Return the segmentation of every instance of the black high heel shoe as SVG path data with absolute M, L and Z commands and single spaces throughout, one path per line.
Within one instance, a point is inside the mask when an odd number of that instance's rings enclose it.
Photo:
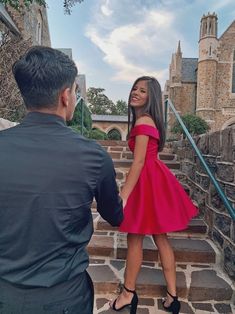
M 132 293 L 133 293 L 133 296 L 130 304 L 127 304 L 118 309 L 116 308 L 116 304 L 117 298 L 116 298 L 111 307 L 112 309 L 116 311 L 120 311 L 126 307 L 130 306 L 130 314 L 136 314 L 138 302 L 138 298 L 137 294 L 135 290 L 131 290 L 126 287 L 125 286 L 124 284 L 123 287 L 127 292 Z
M 167 290 L 167 292 L 173 299 L 173 300 L 169 306 L 165 306 L 164 303 L 167 301 L 165 300 L 162 301 L 163 307 L 167 312 L 172 312 L 174 314 L 178 314 L 180 310 L 180 306 L 181 307 L 179 300 L 178 302 L 178 296 L 175 296 L 171 295 Z

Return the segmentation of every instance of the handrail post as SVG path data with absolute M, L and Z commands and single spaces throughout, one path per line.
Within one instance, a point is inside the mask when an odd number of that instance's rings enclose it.
M 83 135 L 83 130 L 84 116 L 83 118 L 84 114 L 84 109 L 83 98 L 81 98 L 81 135 Z
M 168 100 L 166 99 L 164 103 L 165 103 L 165 109 L 164 107 L 165 112 L 164 110 L 165 120 L 165 133 L 167 131 L 167 127 L 168 123 L 167 119 L 168 117 Z

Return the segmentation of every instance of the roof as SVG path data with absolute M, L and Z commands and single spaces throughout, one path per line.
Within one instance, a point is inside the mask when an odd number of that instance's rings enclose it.
M 197 82 L 197 77 L 196 72 L 198 65 L 198 58 L 182 58 L 182 68 L 181 72 L 182 76 L 182 82 Z
M 128 122 L 128 116 L 112 115 L 97 115 L 93 114 L 91 115 L 92 121 L 96 121 L 99 122 L 97 121 L 103 122 L 101 121 L 114 122 Z
M 233 21 L 221 35 L 219 38 L 220 41 L 222 37 L 227 33 L 229 29 L 233 27 L 233 24 L 235 24 L 235 20 L 233 20 Z
M 8 13 L 6 10 L 4 5 L 0 3 L 0 19 L 3 20 L 4 23 L 10 28 L 12 32 L 18 35 L 20 34 L 20 31 L 19 30 Z
M 56 49 L 62 52 L 67 55 L 71 60 L 72 58 L 72 49 L 70 48 L 58 48 Z

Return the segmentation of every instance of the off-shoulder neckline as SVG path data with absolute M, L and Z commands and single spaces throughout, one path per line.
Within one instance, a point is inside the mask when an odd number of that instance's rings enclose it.
M 131 129 L 133 129 L 139 126 L 145 126 L 150 127 L 158 131 L 157 127 L 155 126 L 150 125 L 141 123 L 141 124 L 136 125 Z

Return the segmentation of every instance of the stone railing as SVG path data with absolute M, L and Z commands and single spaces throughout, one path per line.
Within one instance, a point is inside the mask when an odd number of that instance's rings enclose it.
M 190 144 L 186 138 L 185 140 L 174 142 L 170 144 L 173 151 L 178 157 L 181 163 L 181 170 L 186 176 L 187 183 L 191 188 L 191 196 L 198 204 L 200 210 L 200 214 L 208 225 L 209 229 L 209 236 L 218 247 L 222 254 L 222 261 L 224 269 L 232 279 L 235 279 L 235 223 L 230 216 L 213 185 Z M 205 134 L 195 138 L 195 142 L 203 155 L 211 170 L 215 176 L 221 187 L 230 201 L 233 207 L 235 206 L 235 127 L 231 127 L 224 130 L 218 131 L 213 133 Z
M 0 119 L 0 131 L 14 126 L 18 124 L 19 123 L 13 122 L 12 122 L 8 120 L 1 118 Z

